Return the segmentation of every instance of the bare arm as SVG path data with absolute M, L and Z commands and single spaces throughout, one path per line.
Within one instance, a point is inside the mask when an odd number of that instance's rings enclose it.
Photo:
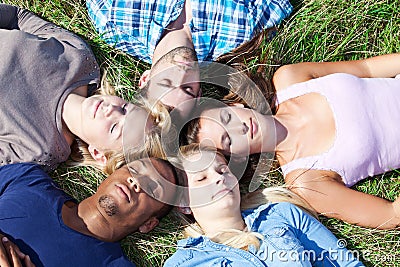
M 306 62 L 281 66 L 274 75 L 273 82 L 276 90 L 281 90 L 286 88 L 291 85 L 335 73 L 347 73 L 363 78 L 386 78 L 393 77 L 400 73 L 400 53 L 395 54 L 391 54 L 379 56 L 361 60 L 332 62 Z
M 329 217 L 340 219 L 349 223 L 365 227 L 384 229 L 392 229 L 400 225 L 400 209 L 399 200 L 393 202 L 371 195 L 367 194 L 348 188 L 341 182 L 340 177 L 332 175 L 334 172 L 310 170 L 297 170 L 288 174 L 285 180 L 291 189 L 305 199 L 317 212 Z

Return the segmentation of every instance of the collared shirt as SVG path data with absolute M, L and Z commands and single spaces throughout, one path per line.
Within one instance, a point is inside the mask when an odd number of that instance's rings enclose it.
M 191 4 L 193 17 L 189 25 L 195 50 L 200 61 L 210 61 L 225 53 L 230 51 L 250 39 L 261 30 L 275 26 L 290 14 L 292 10 L 292 6 L 288 0 L 222 0 L 218 1 L 212 0 L 192 0 Z M 89 15 L 93 22 L 96 29 L 107 42 L 115 47 L 151 64 L 151 62 L 155 47 L 161 38 L 165 28 L 180 15 L 184 7 L 185 0 L 86 0 Z
M 264 237 L 258 250 L 251 245 L 247 251 L 216 243 L 204 236 L 197 238 L 190 238 L 178 241 L 177 252 L 166 261 L 164 267 L 207 266 L 245 267 L 286 266 L 290 267 L 299 266 L 365 266 L 355 259 L 352 252 L 343 247 L 333 234 L 318 221 L 291 203 L 279 203 L 262 205 L 256 209 L 244 211 L 242 215 L 247 226 L 251 231 L 261 233 Z

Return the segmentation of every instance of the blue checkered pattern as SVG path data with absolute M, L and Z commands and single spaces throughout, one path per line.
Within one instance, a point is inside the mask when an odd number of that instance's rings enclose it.
M 288 0 L 192 0 L 191 4 L 193 12 L 193 18 L 190 24 L 194 46 L 198 57 L 200 61 L 207 61 L 214 60 L 219 56 L 234 49 L 239 45 L 249 40 L 260 30 L 275 26 L 292 12 L 292 6 Z M 184 0 L 86 0 L 89 15 L 97 30 L 108 43 L 144 61 L 150 63 L 155 48 L 162 35 L 164 28 L 178 17 L 184 6 Z

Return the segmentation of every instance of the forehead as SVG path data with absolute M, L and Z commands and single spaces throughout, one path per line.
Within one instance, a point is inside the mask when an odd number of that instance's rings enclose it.
M 145 179 L 163 181 L 166 183 L 170 183 L 175 184 L 175 178 L 174 173 L 170 166 L 160 160 L 155 159 L 151 158 L 145 158 L 133 161 L 128 164 L 127 167 L 130 173 L 135 177 L 142 180 Z
M 103 99 L 105 99 L 109 101 L 120 103 L 127 103 L 127 101 L 122 98 L 115 95 L 94 95 L 91 97 L 99 97 Z
M 214 165 L 226 164 L 226 161 L 224 157 L 214 151 L 208 151 L 202 150 L 202 151 L 190 155 L 186 157 L 183 161 L 183 166 L 188 176 L 191 175 L 198 173 L 207 171 L 208 170 Z
M 173 60 L 163 60 L 159 61 L 156 65 L 152 67 L 149 78 L 150 78 L 150 85 L 155 82 L 166 78 L 172 81 L 179 77 L 170 76 L 173 74 L 178 75 L 180 74 L 183 75 L 187 75 L 192 78 L 191 81 L 198 81 L 199 79 L 200 71 L 198 66 L 198 62 L 183 58 L 175 56 Z
M 141 107 L 135 105 L 129 102 L 127 109 L 127 115 L 124 122 L 123 131 L 123 143 L 124 149 L 129 150 L 130 148 L 134 148 L 144 144 L 145 142 L 146 133 L 153 127 L 153 122 L 151 114 L 145 109 Z
M 221 137 L 221 136 L 225 130 L 226 130 L 224 126 L 221 122 L 218 115 L 216 114 L 208 116 L 208 115 L 203 116 L 203 113 L 199 120 L 198 131 L 197 137 L 198 141 L 207 146 L 211 146 L 219 148 L 219 144 Z M 220 110 L 211 112 L 218 112 L 219 115 L 219 111 Z

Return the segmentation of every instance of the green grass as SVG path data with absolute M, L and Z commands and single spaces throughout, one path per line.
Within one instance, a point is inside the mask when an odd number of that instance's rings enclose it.
M 267 68 L 267 77 L 271 76 L 276 65 L 305 61 L 331 61 L 357 59 L 399 51 L 400 45 L 400 2 L 396 0 L 387 1 L 371 0 L 328 0 L 302 1 L 296 0 L 296 9 L 290 18 L 280 25 L 278 34 L 270 43 L 266 44 L 258 59 L 249 62 L 250 67 L 264 61 L 271 68 Z M 130 100 L 134 97 L 141 72 L 149 66 L 106 45 L 97 34 L 88 19 L 84 1 L 70 0 L 7 0 L 2 2 L 27 8 L 46 19 L 78 34 L 90 44 L 96 55 L 103 72 L 107 69 L 107 78 L 118 88 L 117 92 L 123 97 Z M 398 230 L 372 230 L 350 225 L 334 219 L 321 218 L 322 222 L 339 238 L 343 238 L 347 243 L 348 248 L 364 255 L 363 262 L 368 266 L 400 266 L 400 244 Z M 122 245 L 129 258 L 140 266 L 160 266 L 174 251 L 176 240 L 180 237 L 179 224 L 172 217 L 164 220 L 158 228 L 149 235 L 135 234 L 123 240 Z M 68 193 L 80 200 L 94 192 L 104 176 L 90 168 L 69 168 L 62 166 L 51 174 Z M 356 186 L 357 190 L 394 200 L 400 191 L 399 171 L 394 171 L 384 175 L 363 181 Z M 263 177 L 267 186 L 283 181 L 278 171 Z

